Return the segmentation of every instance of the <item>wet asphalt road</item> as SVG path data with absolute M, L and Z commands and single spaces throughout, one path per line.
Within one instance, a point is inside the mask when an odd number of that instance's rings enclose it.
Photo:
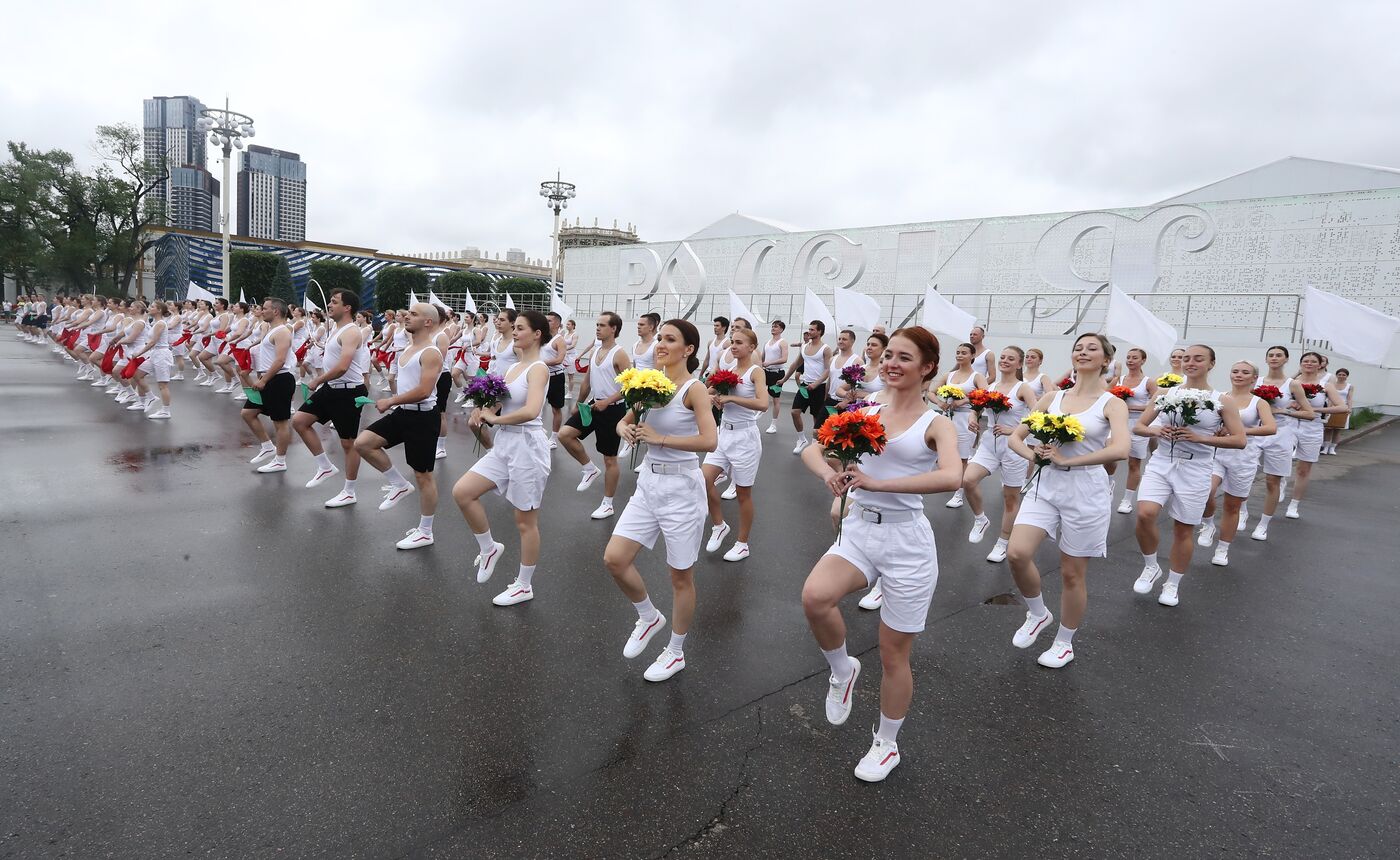
M 468 567 L 476 548 L 447 491 L 473 459 L 460 422 L 441 470 L 436 547 L 405 554 L 392 545 L 416 520 L 415 498 L 385 514 L 374 509 L 374 475 L 362 475 L 361 504 L 338 512 L 320 507 L 339 480 L 306 491 L 310 456 L 294 441 L 288 474 L 258 477 L 247 464 L 252 442 L 229 399 L 178 382 L 173 422 L 149 422 L 71 379 L 70 365 L 5 333 L 0 341 L 0 536 L 4 542 L 0 627 L 0 857 L 1018 857 L 1392 857 L 1400 840 L 1397 695 L 1400 432 L 1389 428 L 1322 460 L 1301 521 L 1276 520 L 1268 544 L 1237 540 L 1229 569 L 1211 568 L 1201 549 L 1175 610 L 1130 592 L 1140 565 L 1129 516 L 1115 517 L 1109 559 L 1090 566 L 1090 610 L 1069 669 L 1052 673 L 1009 644 L 1022 610 L 985 601 L 1010 589 L 1009 573 L 964 539 L 972 514 L 930 500 L 942 572 L 928 629 L 915 648 L 916 701 L 899 739 L 904 764 L 881 786 L 852 778 L 878 710 L 875 618 L 847 602 L 851 649 L 865 664 L 853 719 L 837 730 L 824 722 L 825 663 L 809 636 L 797 598 L 805 574 L 830 541 L 822 489 L 791 456 L 792 429 L 767 437 L 752 558 L 738 565 L 707 557 L 698 566 L 699 609 L 682 674 L 659 686 L 640 678 L 661 640 L 634 662 L 619 654 L 635 615 L 599 563 L 611 526 L 586 519 L 600 493 L 575 494 L 577 467 L 559 450 L 545 505 L 543 554 L 533 603 L 501 610 L 489 601 L 512 577 L 518 545 L 502 500 L 487 504 L 508 552 L 491 584 L 477 585 Z M 642 555 L 641 570 L 668 616 L 670 592 L 660 552 Z M 1047 599 L 1059 601 L 1052 555 L 1046 552 Z

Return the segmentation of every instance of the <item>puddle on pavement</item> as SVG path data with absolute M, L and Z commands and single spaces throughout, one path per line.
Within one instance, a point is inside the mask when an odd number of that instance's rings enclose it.
M 994 595 L 983 601 L 983 605 L 1010 606 L 1021 605 L 1018 597 L 1012 593 L 1008 592 Z
M 191 445 L 130 449 L 119 453 L 109 458 L 108 462 L 125 472 L 141 472 L 147 468 L 174 465 L 193 466 L 205 452 L 218 447 L 210 444 L 189 444 Z

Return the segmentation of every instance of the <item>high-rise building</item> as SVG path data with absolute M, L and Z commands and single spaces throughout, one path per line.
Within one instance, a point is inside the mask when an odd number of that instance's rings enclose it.
M 152 179 L 168 174 L 162 196 L 166 205 L 165 224 L 192 229 L 210 229 L 218 203 L 219 184 L 206 169 L 206 137 L 195 126 L 205 106 L 198 99 L 190 96 L 158 97 L 143 100 L 144 157 L 151 170 Z
M 298 154 L 250 144 L 242 156 L 237 180 L 238 206 L 238 234 L 249 237 L 294 242 L 306 240 L 306 166 Z

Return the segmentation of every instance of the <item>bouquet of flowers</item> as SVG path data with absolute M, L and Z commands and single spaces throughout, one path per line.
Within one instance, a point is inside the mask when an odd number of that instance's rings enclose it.
M 943 401 L 943 413 L 947 416 L 951 417 L 955 410 L 955 402 L 966 399 L 966 395 L 962 388 L 958 386 L 945 384 L 937 389 L 935 393 L 936 397 Z
M 731 393 L 734 387 L 740 384 L 741 380 L 739 376 L 730 370 L 720 369 L 711 373 L 707 380 L 707 385 L 715 390 L 719 395 L 727 395 Z
M 850 387 L 854 391 L 859 390 L 862 386 L 865 380 L 866 374 L 866 370 L 864 366 L 858 363 L 854 363 L 843 368 L 839 374 L 840 379 Z
M 509 394 L 505 381 L 500 376 L 490 373 L 477 375 L 471 378 L 466 385 L 465 390 L 468 400 L 478 408 L 488 410 L 496 408 L 508 398 Z M 476 442 L 476 452 L 480 454 L 482 441 L 478 431 Z
M 1068 374 L 1060 380 L 1056 385 L 1059 390 L 1067 390 L 1073 387 L 1075 383 L 1073 378 Z
M 887 442 L 886 433 L 878 414 L 869 414 L 856 411 L 847 411 L 828 417 L 817 432 L 817 441 L 823 446 L 825 455 L 837 459 L 842 465 L 844 471 L 859 463 L 864 456 L 881 454 Z M 844 518 L 849 492 L 847 488 L 842 494 L 838 521 L 837 542 L 841 539 L 841 522 Z
M 1324 386 L 1320 384 L 1308 383 L 1300 383 L 1306 397 L 1310 399 L 1315 396 L 1322 394 L 1325 390 Z
M 1168 372 L 1158 377 L 1155 381 L 1157 387 L 1163 389 L 1167 389 L 1179 386 L 1185 383 L 1185 379 L 1180 375 L 1172 372 Z
M 1192 389 L 1172 386 L 1171 390 L 1157 396 L 1154 402 L 1159 414 L 1169 417 L 1171 427 L 1188 427 L 1199 423 L 1199 413 L 1218 410 L 1219 405 L 1212 396 L 1212 392 L 1201 389 Z M 1176 440 L 1172 439 L 1171 451 L 1174 451 Z
M 980 415 L 985 410 L 990 409 L 994 415 L 1004 412 L 1012 408 L 1012 403 L 1007 395 L 994 389 L 975 389 L 968 393 L 967 398 L 973 410 Z
M 640 369 L 632 367 L 619 374 L 616 379 L 626 404 L 636 415 L 638 425 L 644 423 L 647 413 L 653 408 L 663 407 L 668 404 L 677 391 L 677 387 L 663 372 L 652 369 Z M 636 465 L 637 446 L 633 446 L 630 463 L 634 469 Z
M 1262 384 L 1255 387 L 1251 392 L 1255 396 L 1260 398 L 1271 404 L 1282 397 L 1282 393 L 1278 387 L 1272 385 Z
M 1083 441 L 1085 437 L 1085 430 L 1079 419 L 1073 415 L 1060 413 L 1050 413 L 1037 411 L 1029 414 L 1020 422 L 1029 428 L 1029 435 L 1042 444 L 1055 445 Z M 1023 494 L 1029 491 L 1033 483 L 1037 483 L 1042 469 L 1051 462 L 1038 456 L 1035 460 L 1036 469 L 1022 489 Z
M 877 405 L 875 401 L 869 400 L 855 400 L 840 408 L 838 412 L 856 412 L 865 408 Z
M 1109 388 L 1109 393 L 1125 401 L 1129 400 L 1133 393 L 1133 388 L 1128 386 L 1120 385 L 1116 385 Z

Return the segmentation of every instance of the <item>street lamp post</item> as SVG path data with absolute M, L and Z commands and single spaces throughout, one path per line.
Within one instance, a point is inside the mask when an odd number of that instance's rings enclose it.
M 576 188 L 574 184 L 562 181 L 561 175 L 557 170 L 556 180 L 541 182 L 539 194 L 545 199 L 546 204 L 554 213 L 553 248 L 551 282 L 551 296 L 557 296 L 558 292 L 560 241 L 560 216 L 563 209 L 567 208 L 569 199 L 575 198 Z
M 243 138 L 252 138 L 255 134 L 252 117 L 230 110 L 227 98 L 224 109 L 212 108 L 203 110 L 197 124 L 197 129 L 202 133 L 208 133 L 210 143 L 221 148 L 223 161 L 221 195 L 222 267 L 222 285 L 225 299 L 231 300 L 230 291 L 230 163 L 233 148 L 243 149 Z

